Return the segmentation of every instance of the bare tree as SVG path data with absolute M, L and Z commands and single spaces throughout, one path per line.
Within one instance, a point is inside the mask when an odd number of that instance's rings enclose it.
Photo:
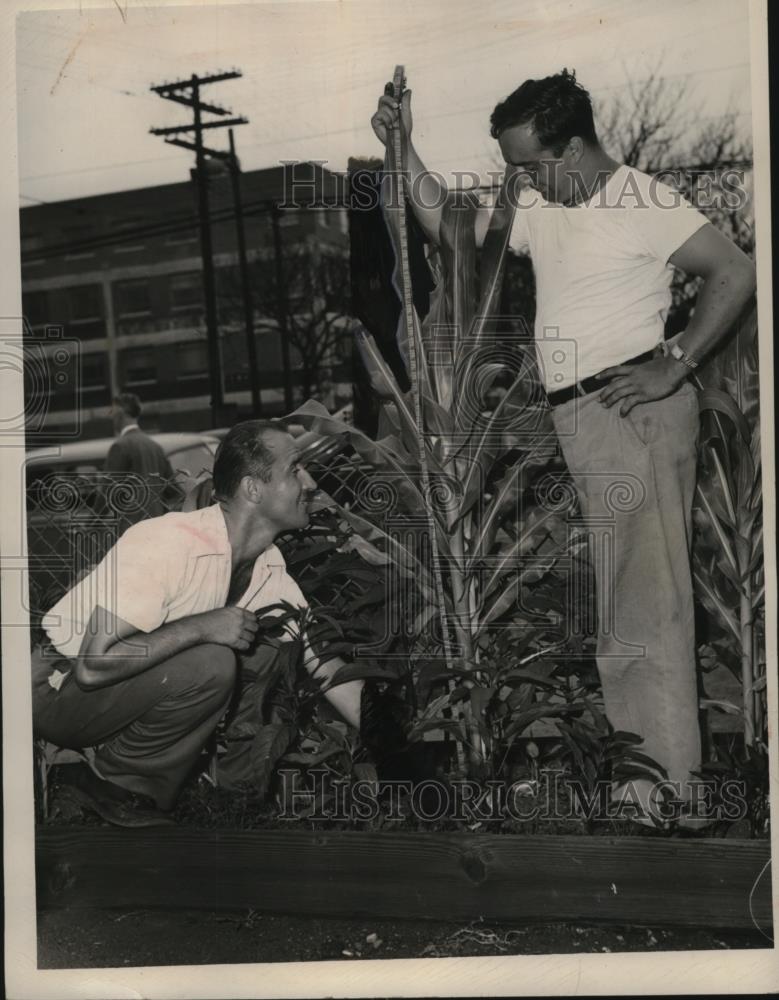
M 690 103 L 689 87 L 686 79 L 672 80 L 661 75 L 659 62 L 643 79 L 633 79 L 626 73 L 626 83 L 624 89 L 612 91 L 608 98 L 595 102 L 594 110 L 599 137 L 605 148 L 621 162 L 652 174 L 670 166 L 678 166 L 672 160 L 680 155 L 688 122 L 688 114 L 679 110 Z
M 337 251 L 314 250 L 308 247 L 299 247 L 285 252 L 283 266 L 288 305 L 287 324 L 289 341 L 300 363 L 300 384 L 304 400 L 317 393 L 324 393 L 336 370 L 350 354 L 351 342 L 351 321 L 349 315 L 349 290 L 350 286 L 348 257 Z M 275 275 L 271 287 L 267 290 L 272 301 L 277 293 Z
M 746 252 L 753 253 L 754 240 L 748 184 L 751 171 L 752 147 L 750 139 L 739 126 L 739 115 L 732 105 L 719 115 L 706 115 L 687 77 L 663 76 L 661 58 L 638 80 L 626 71 L 626 86 L 595 102 L 596 125 L 602 144 L 616 158 L 647 173 L 660 175 L 675 186 Z
M 284 248 L 279 275 L 273 256 L 265 254 L 249 263 L 254 313 L 255 335 L 277 332 L 286 327 L 292 373 L 293 388 L 304 401 L 314 395 L 328 396 L 350 354 L 351 343 L 349 307 L 349 264 L 345 253 L 337 247 L 318 247 L 304 242 Z M 242 339 L 243 319 L 240 277 L 237 267 L 222 267 L 218 272 L 219 313 L 223 336 L 228 330 L 233 332 L 234 354 L 244 366 L 245 350 Z M 269 359 L 259 346 L 258 364 L 267 370 Z M 273 338 L 275 363 L 280 366 L 281 360 L 276 353 L 277 338 Z

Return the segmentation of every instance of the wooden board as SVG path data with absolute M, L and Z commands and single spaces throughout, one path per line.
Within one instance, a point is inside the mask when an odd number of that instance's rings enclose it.
M 754 929 L 756 923 L 767 933 L 772 921 L 768 841 L 634 837 L 629 838 L 378 833 L 315 833 L 296 830 L 242 831 L 204 831 L 171 828 L 137 831 L 97 828 L 43 827 L 37 834 L 38 898 L 39 907 L 203 908 L 212 910 L 249 908 L 274 913 L 385 917 L 463 921 L 476 919 L 538 922 L 568 920 Z

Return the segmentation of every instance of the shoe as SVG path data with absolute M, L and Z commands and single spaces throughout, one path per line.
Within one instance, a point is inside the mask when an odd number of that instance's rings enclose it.
M 656 797 L 654 784 L 647 779 L 637 778 L 627 782 L 616 784 L 612 787 L 611 805 L 616 811 L 616 818 L 657 832 L 668 832 L 672 825 L 671 818 L 664 814 Z
M 157 807 L 156 803 L 150 797 L 132 792 L 116 784 L 101 778 L 86 764 L 69 765 L 58 787 L 58 795 L 66 801 L 93 812 L 109 823 L 126 828 L 138 828 L 168 825 L 174 825 L 174 821 L 170 815 Z

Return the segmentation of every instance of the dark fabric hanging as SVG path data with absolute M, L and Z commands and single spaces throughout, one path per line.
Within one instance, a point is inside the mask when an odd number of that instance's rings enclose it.
M 349 216 L 351 295 L 353 314 L 373 337 L 403 391 L 409 391 L 409 379 L 397 345 L 396 332 L 401 305 L 391 280 L 394 264 L 394 252 L 380 203 L 379 192 L 382 170 L 381 165 L 349 166 Z M 414 304 L 421 321 L 429 310 L 431 292 L 435 286 L 425 254 L 426 238 L 411 210 L 407 208 L 409 252 Z M 378 403 L 373 395 L 367 374 L 355 347 L 353 351 L 354 393 L 354 424 L 368 434 L 375 437 L 378 421 Z

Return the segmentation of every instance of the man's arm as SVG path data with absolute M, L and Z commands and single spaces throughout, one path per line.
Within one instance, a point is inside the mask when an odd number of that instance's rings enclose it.
M 687 328 L 677 341 L 680 347 L 695 360 L 699 361 L 713 350 L 716 345 L 731 328 L 756 287 L 755 266 L 751 259 L 710 223 L 700 229 L 671 256 L 670 263 L 690 274 L 704 277 L 704 281 L 697 298 L 694 314 Z
M 668 260 L 691 275 L 703 276 L 704 281 L 697 298 L 694 315 L 687 328 L 676 342 L 694 361 L 700 361 L 713 350 L 716 345 L 731 328 L 756 287 L 755 268 L 750 258 L 711 224 L 706 224 L 690 237 Z M 663 398 L 671 394 L 689 374 L 689 368 L 682 362 L 671 357 L 663 357 L 635 367 L 620 365 L 602 371 L 598 377 L 611 380 L 600 396 L 601 401 L 607 408 L 621 401 L 620 414 L 624 416 L 638 403 Z
M 360 680 L 355 680 L 339 684 L 327 690 L 324 695 L 349 724 L 358 730 L 360 726 L 360 715 L 361 695 L 364 682 Z M 313 677 L 327 686 L 339 669 L 346 665 L 340 657 L 334 657 L 321 660 L 306 643 L 304 654 L 304 666 Z
M 416 150 L 411 139 L 413 122 L 410 104 L 412 94 L 409 89 L 403 94 L 400 112 L 403 127 L 408 137 L 408 167 L 409 182 L 407 189 L 411 206 L 420 225 L 428 237 L 436 244 L 440 244 L 440 229 L 447 188 L 441 179 L 428 171 Z M 382 144 L 386 146 L 391 129 L 398 126 L 398 105 L 394 97 L 385 95 L 379 99 L 377 110 L 371 119 L 372 128 Z M 482 245 L 488 228 L 492 209 L 483 205 L 477 212 L 475 227 L 476 242 L 478 247 Z
M 238 607 L 228 607 L 182 618 L 145 633 L 98 605 L 91 617 L 86 635 L 75 663 L 74 676 L 79 686 L 86 690 L 103 688 L 138 675 L 178 653 L 199 644 L 212 643 L 223 645 L 238 651 L 249 649 L 258 629 L 256 615 Z

